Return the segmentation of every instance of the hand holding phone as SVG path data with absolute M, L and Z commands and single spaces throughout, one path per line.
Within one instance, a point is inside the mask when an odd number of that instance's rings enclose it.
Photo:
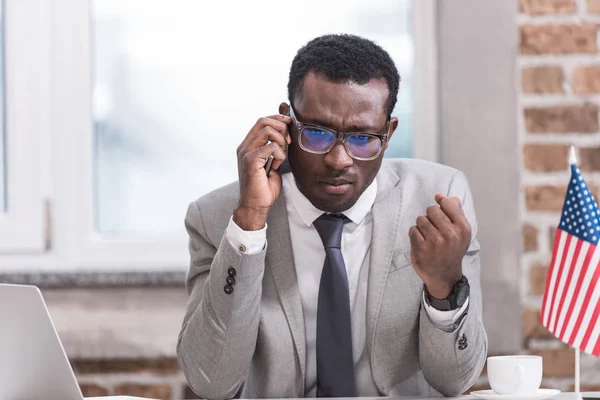
M 255 124 L 237 149 L 238 163 L 238 172 L 240 187 L 240 202 L 234 213 L 234 222 L 244 230 L 257 230 L 263 228 L 270 208 L 281 193 L 281 179 L 279 175 L 271 172 L 277 170 L 286 158 L 286 150 L 290 140 L 287 126 L 291 121 L 290 117 L 282 115 L 274 115 L 268 117 L 260 118 Z

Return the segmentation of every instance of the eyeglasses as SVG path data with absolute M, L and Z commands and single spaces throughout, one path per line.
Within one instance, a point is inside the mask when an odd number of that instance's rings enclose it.
M 297 120 L 292 106 L 290 104 L 290 115 L 299 133 L 299 145 L 304 151 L 315 154 L 326 154 L 335 146 L 338 140 L 342 141 L 348 154 L 354 159 L 364 161 L 374 160 L 380 155 L 389 136 L 389 117 L 385 127 L 386 133 L 343 133 L 327 128 L 321 127 L 317 125 L 305 124 Z

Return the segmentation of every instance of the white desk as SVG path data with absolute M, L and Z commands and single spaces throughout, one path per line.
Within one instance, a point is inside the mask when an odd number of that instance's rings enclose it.
M 563 392 L 558 395 L 547 400 L 576 400 L 577 398 L 573 392 Z M 439 400 L 445 398 L 437 397 L 430 397 L 432 398 L 424 397 L 391 397 L 390 399 L 413 400 Z M 335 400 L 381 400 L 381 397 L 363 397 L 359 398 L 339 398 Z M 587 397 L 585 396 L 594 397 L 600 399 L 600 392 L 583 392 L 581 397 Z M 468 395 L 457 397 L 448 399 L 472 400 L 476 398 L 475 397 Z M 302 400 L 300 399 L 269 399 L 272 400 Z

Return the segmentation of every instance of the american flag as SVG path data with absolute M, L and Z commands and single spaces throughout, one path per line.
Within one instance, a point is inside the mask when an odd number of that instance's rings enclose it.
M 540 318 L 543 325 L 558 338 L 573 347 L 592 355 L 600 356 L 600 248 L 597 244 L 600 240 L 600 210 L 577 167 L 574 163 L 571 167 L 571 179 L 569 183 L 560 221 L 555 236 L 552 259 L 548 273 Z

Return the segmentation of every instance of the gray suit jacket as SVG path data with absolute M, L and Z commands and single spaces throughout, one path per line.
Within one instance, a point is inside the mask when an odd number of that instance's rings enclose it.
M 373 208 L 373 227 L 367 297 L 367 348 L 370 355 L 373 379 L 381 395 L 452 396 L 463 393 L 476 381 L 482 370 L 487 355 L 487 338 L 482 322 L 479 245 L 476 239 L 477 226 L 471 194 L 464 174 L 451 168 L 419 160 L 385 160 L 378 176 L 378 193 Z M 303 397 L 305 393 L 305 332 L 302 307 L 295 270 L 284 196 L 279 196 L 268 217 L 267 248 L 255 255 L 242 255 L 223 236 L 239 197 L 238 183 L 234 183 L 206 195 L 190 205 L 185 222 L 190 238 L 191 264 L 187 279 L 187 287 L 190 297 L 177 347 L 178 359 L 192 389 L 203 398 L 229 398 L 239 395 L 246 398 Z M 471 285 L 469 312 L 452 333 L 443 332 L 433 325 L 422 305 L 423 284 L 411 265 L 408 230 L 433 202 L 436 192 L 459 197 L 472 228 L 472 241 L 461 266 Z M 225 293 L 226 278 L 231 267 L 236 271 L 234 290 L 231 294 Z

